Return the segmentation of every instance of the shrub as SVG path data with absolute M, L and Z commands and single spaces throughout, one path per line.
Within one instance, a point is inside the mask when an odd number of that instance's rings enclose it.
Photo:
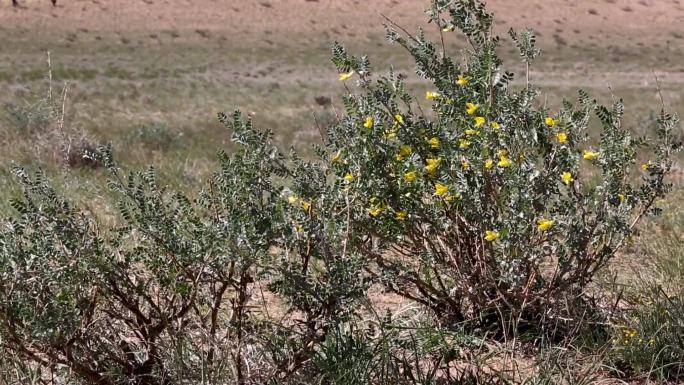
M 97 144 L 85 133 L 72 126 L 65 113 L 67 98 L 67 89 L 66 82 L 60 94 L 60 98 L 56 98 L 52 89 L 52 77 L 49 54 L 48 55 L 48 88 L 45 95 L 32 92 L 23 104 L 8 103 L 5 107 L 5 118 L 7 125 L 0 133 L 5 140 L 13 142 L 19 148 L 18 152 L 25 156 L 28 151 L 33 159 L 56 163 L 69 168 L 96 168 L 102 166 L 98 163 Z
M 409 94 L 402 75 L 392 72 L 375 80 L 368 58 L 352 56 L 341 45 L 334 45 L 334 62 L 342 74 L 341 79 L 355 79 L 359 90 L 344 97 L 347 116 L 327 133 L 330 170 L 336 177 L 341 199 L 350 202 L 349 215 L 359 236 L 353 247 L 367 256 L 366 271 L 395 292 L 429 307 L 449 321 L 477 320 L 476 326 L 503 333 L 502 322 L 514 327 L 551 325 L 561 318 L 570 318 L 592 277 L 616 255 L 643 216 L 657 213 L 654 203 L 670 190 L 665 178 L 670 169 L 672 153 L 678 149 L 671 137 L 678 118 L 662 112 L 657 120 L 656 139 L 633 138 L 621 123 L 625 107 L 619 99 L 607 108 L 581 91 L 577 103 L 565 100 L 559 112 L 552 112 L 535 101 L 540 92 L 529 83 L 521 89 L 509 86 L 513 75 L 505 70 L 496 52 L 500 40 L 491 34 L 492 16 L 476 1 L 451 2 L 436 0 L 428 15 L 448 35 L 455 27 L 463 32 L 471 45 L 462 63 L 443 54 L 445 49 L 428 40 L 423 32 L 415 36 L 388 28 L 388 39 L 404 47 L 416 61 L 416 73 L 433 85 L 426 95 L 429 111 Z M 510 33 L 528 67 L 538 53 L 532 32 Z M 592 144 L 588 128 L 593 116 L 603 128 L 596 143 Z M 640 167 L 635 164 L 639 150 L 653 154 L 650 161 Z
M 233 131 L 236 152 L 219 154 L 220 167 L 196 199 L 170 190 L 160 184 L 153 169 L 125 175 L 114 162 L 111 148 L 100 149 L 94 156 L 108 171 L 110 188 L 117 193 L 120 216 L 115 227 L 102 226 L 89 212 L 74 207 L 51 187 L 44 174 L 15 170 L 25 194 L 11 203 L 18 213 L 0 227 L 0 344 L 5 352 L 58 373 L 59 377 L 100 384 L 237 383 L 401 383 L 478 382 L 466 372 L 452 372 L 460 348 L 477 350 L 473 340 L 493 335 L 503 340 L 524 329 L 534 338 L 543 337 L 587 309 L 577 309 L 593 276 L 615 256 L 642 217 L 657 213 L 654 204 L 670 190 L 665 178 L 670 170 L 676 117 L 662 112 L 657 121 L 657 139 L 635 139 L 622 127 L 623 103 L 604 108 L 582 91 L 576 104 L 566 100 L 556 114 L 536 105 L 539 91 L 529 83 L 516 90 L 496 53 L 499 39 L 491 35 L 492 18 L 479 2 L 434 0 L 429 15 L 443 35 L 459 28 L 471 44 L 462 63 L 448 56 L 422 32 L 416 36 L 387 27 L 389 40 L 406 48 L 417 63 L 417 74 L 430 81 L 429 111 L 407 91 L 404 75 L 394 73 L 374 78 L 368 58 L 351 56 L 337 43 L 332 52 L 342 81 L 357 81 L 344 98 L 345 116 L 327 130 L 325 141 L 314 160 L 303 160 L 293 151 L 284 156 L 273 143 L 270 132 L 259 132 L 238 112 L 218 119 Z M 378 334 L 360 320 L 374 307 L 365 298 L 373 283 L 410 300 L 425 316 L 409 326 L 387 321 L 377 322 Z M 531 32 L 510 33 L 528 67 L 538 53 Z M 282 311 L 277 317 L 264 311 L 259 297 L 265 286 Z M 603 128 L 598 142 L 590 147 L 589 122 L 594 114 Z M 643 167 L 634 167 L 639 149 L 652 149 L 651 161 Z

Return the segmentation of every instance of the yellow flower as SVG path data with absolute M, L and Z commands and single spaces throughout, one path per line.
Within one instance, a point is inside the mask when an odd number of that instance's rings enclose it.
M 468 102 L 466 104 L 466 110 L 467 114 L 472 115 L 474 115 L 477 110 L 479 109 L 479 106 L 480 105 Z
M 475 127 L 479 127 L 483 125 L 486 121 L 487 120 L 483 117 L 479 116 L 474 118 L 475 123 Z
M 411 147 L 407 145 L 403 145 L 401 146 L 400 147 L 399 152 L 395 157 L 395 159 L 399 161 L 410 155 L 411 155 L 412 151 Z
M 469 136 L 479 135 L 480 133 L 480 131 L 472 129 L 467 129 L 466 131 L 465 129 L 465 134 Z
M 439 158 L 435 159 L 427 158 L 429 159 L 426 159 L 427 166 L 425 166 L 425 170 L 429 173 L 431 174 L 435 172 L 436 170 L 440 165 L 443 159 Z
M 459 147 L 460 149 L 464 149 L 468 148 L 471 144 L 471 142 L 467 140 L 463 139 L 459 139 Z
M 447 185 L 439 183 L 438 182 L 435 186 L 435 191 L 434 195 L 440 196 L 444 196 L 445 195 L 449 192 L 449 188 Z
M 455 26 L 451 25 L 448 25 L 442 28 L 443 33 L 444 32 L 453 32 L 455 30 Z
M 365 128 L 370 129 L 373 127 L 374 122 L 373 118 L 369 116 L 370 117 L 366 117 L 366 118 L 363 125 Z
M 431 148 L 435 149 L 439 149 L 440 147 L 440 139 L 437 137 L 433 137 L 427 142 L 429 143 Z
M 512 163 L 508 157 L 506 156 L 500 156 L 500 160 L 497 162 L 497 166 L 504 168 L 510 167 Z
M 387 140 L 391 140 L 396 138 L 397 134 L 397 130 L 395 129 L 388 131 L 384 134 L 384 138 Z
M 490 242 L 494 241 L 500 237 L 500 235 L 498 231 L 492 230 L 486 230 L 485 233 L 485 240 L 489 241 Z
M 490 122 L 490 127 L 495 130 L 499 130 L 500 128 L 500 127 L 499 123 L 498 123 L 494 121 Z
M 618 194 L 617 196 L 621 203 L 624 202 L 625 198 L 624 194 Z
M 461 161 L 461 165 L 463 170 L 468 170 L 470 169 L 470 165 L 468 161 L 464 159 L 464 160 Z
M 641 165 L 641 170 L 645 172 L 649 170 L 650 166 L 650 164 L 646 163 L 645 163 Z
M 339 80 L 341 81 L 345 81 L 349 79 L 354 75 L 354 71 L 352 70 L 349 72 L 345 73 L 341 73 L 339 76 Z
M 368 208 L 367 207 L 367 211 L 371 216 L 376 217 L 382 213 L 384 209 L 382 206 L 372 206 Z
M 376 217 L 381 214 L 384 210 L 385 208 L 384 204 L 380 203 L 378 199 L 374 197 L 370 199 L 370 206 L 366 209 L 370 216 Z
M 331 163 L 335 163 L 341 160 L 342 156 L 342 154 L 341 150 L 338 150 L 331 158 Z
M 591 161 L 594 160 L 599 157 L 600 154 L 601 153 L 588 150 L 584 150 L 583 155 L 583 159 Z
M 350 172 L 344 176 L 344 180 L 349 183 L 354 181 L 355 178 L 354 175 Z
M 301 200 L 300 202 L 301 206 L 305 211 L 309 211 L 309 210 L 311 206 L 311 202 L 305 200 Z
M 415 171 L 409 171 L 404 174 L 403 178 L 407 183 L 411 183 L 416 179 L 417 175 Z
M 395 123 L 400 124 L 404 124 L 404 120 L 402 115 L 400 114 L 396 114 L 394 117 Z
M 292 204 L 292 205 L 296 204 L 299 200 L 299 199 L 296 195 L 292 195 L 288 197 L 288 203 Z
M 556 221 L 545 219 L 546 218 L 542 218 L 537 221 L 537 227 L 539 231 L 544 231 L 548 230 L 554 226 L 555 222 Z
M 426 99 L 432 101 L 440 97 L 440 95 L 438 92 L 428 91 L 426 93 Z
M 497 151 L 497 156 L 501 157 L 500 158 L 509 156 L 508 155 L 508 151 L 504 149 Z
M 552 117 L 548 116 L 545 119 L 545 124 L 550 127 L 552 127 L 556 125 L 556 122 Z
M 484 168 L 487 169 L 491 169 L 493 166 L 493 160 L 491 159 L 487 159 L 484 164 Z
M 566 143 L 567 141 L 567 134 L 564 132 L 559 132 L 556 136 L 557 139 L 559 143 Z
M 563 182 L 567 185 L 568 185 L 573 181 L 574 181 L 573 175 L 569 172 L 563 172 L 561 178 Z
M 458 78 L 456 82 L 459 86 L 464 86 L 468 84 L 469 83 L 469 79 L 466 77 L 462 75 L 458 75 Z
M 406 211 L 401 211 L 401 210 L 396 212 L 394 218 L 399 221 L 402 221 L 406 219 L 408 214 Z

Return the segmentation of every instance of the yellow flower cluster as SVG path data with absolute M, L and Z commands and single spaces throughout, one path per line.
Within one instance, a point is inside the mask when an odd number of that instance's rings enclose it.
M 492 242 L 499 238 L 500 236 L 499 232 L 495 230 L 486 230 L 485 233 L 485 240 Z
M 468 115 L 474 115 L 479 108 L 480 107 L 479 104 L 475 104 L 470 102 L 467 102 L 466 105 L 466 111 Z
M 407 145 L 404 145 L 400 146 L 399 151 L 395 156 L 396 161 L 400 161 L 402 160 L 406 157 L 410 155 L 411 155 L 412 151 L 411 147 Z
M 426 94 L 426 99 L 430 101 L 434 101 L 436 99 L 440 97 L 440 93 L 432 91 L 427 91 Z
M 564 132 L 559 132 L 556 136 L 557 139 L 559 143 L 566 143 L 568 138 L 566 133 Z
M 592 161 L 596 159 L 600 156 L 600 153 L 589 150 L 584 150 L 583 155 L 583 159 L 590 161 Z
M 568 185 L 572 182 L 574 181 L 573 175 L 569 172 L 563 172 L 561 178 L 564 184 Z
M 458 77 L 456 83 L 460 86 L 464 86 L 468 84 L 469 84 L 469 79 L 466 77 L 462 75 L 458 75 Z
M 499 160 L 497 166 L 504 168 L 511 167 L 512 163 L 508 157 L 508 152 L 505 150 L 501 150 L 498 152 Z
M 352 70 L 346 73 L 342 73 L 339 75 L 339 79 L 340 81 L 344 81 L 348 80 L 354 75 L 354 71 Z
M 427 141 L 429 142 L 431 148 L 434 149 L 439 149 L 441 144 L 440 139 L 437 137 L 433 137 Z
M 449 193 L 449 186 L 441 183 L 436 183 L 435 186 L 435 191 L 434 195 L 441 197 Z
M 303 199 L 300 198 L 295 195 L 290 195 L 288 198 L 288 203 L 289 203 L 294 206 L 298 206 L 302 208 L 304 210 L 308 212 L 311 206 L 311 202 L 307 200 Z
M 556 221 L 548 219 L 542 218 L 537 221 L 537 227 L 539 231 L 546 231 L 553 227 Z
M 380 215 L 385 209 L 385 205 L 376 198 L 374 197 L 370 199 L 370 206 L 366 209 L 370 216 L 376 217 Z
M 424 169 L 430 174 L 434 174 L 441 164 L 443 160 L 442 158 L 429 158 L 425 160 L 427 164 Z
M 436 183 L 435 186 L 435 190 L 434 195 L 438 197 L 443 198 L 445 201 L 450 202 L 457 198 L 459 194 L 458 193 L 454 195 L 449 194 L 450 189 L 448 185 L 441 183 Z
M 373 127 L 374 123 L 374 122 L 373 118 L 369 116 L 370 117 L 366 117 L 366 118 L 363 125 L 365 128 L 370 129 Z
M 343 151 L 339 150 L 331 157 L 331 163 L 335 163 L 340 161 L 342 158 L 342 152 Z

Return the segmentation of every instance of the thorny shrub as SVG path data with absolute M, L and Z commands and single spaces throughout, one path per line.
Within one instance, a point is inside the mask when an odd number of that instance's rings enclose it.
M 405 48 L 416 61 L 418 75 L 430 81 L 427 103 L 413 99 L 401 74 L 375 75 L 367 58 L 352 56 L 337 43 L 332 58 L 349 93 L 344 97 L 345 115 L 327 130 L 325 142 L 313 160 L 301 160 L 294 151 L 285 156 L 272 142 L 270 132 L 259 132 L 238 113 L 218 117 L 232 132 L 237 151 L 219 154 L 220 167 L 197 198 L 170 191 L 157 181 L 154 170 L 124 174 L 113 159 L 111 147 L 98 151 L 98 160 L 107 170 L 121 216 L 116 228 L 104 227 L 92 214 L 72 205 L 52 188 L 44 174 L 15 169 L 25 195 L 12 202 L 17 213 L 0 227 L 0 344 L 6 357 L 15 357 L 51 371 L 53 380 L 106 384 L 239 383 L 328 382 L 429 383 L 451 377 L 459 338 L 443 337 L 457 330 L 501 338 L 523 329 L 545 333 L 571 321 L 586 300 L 584 290 L 598 271 L 612 260 L 643 216 L 658 213 L 654 204 L 670 190 L 666 180 L 676 148 L 671 137 L 677 118 L 662 111 L 657 119 L 656 139 L 635 139 L 622 125 L 623 103 L 604 107 L 582 92 L 576 102 L 567 101 L 554 113 L 536 101 L 540 91 L 527 82 L 522 89 L 509 85 L 514 75 L 506 71 L 496 52 L 500 40 L 491 34 L 492 17 L 479 2 L 434 0 L 428 14 L 446 40 L 459 29 L 470 44 L 461 61 L 445 55 L 444 47 L 429 41 L 423 32 L 413 36 L 388 24 L 388 40 Z M 377 283 L 430 312 L 431 328 L 420 328 L 425 344 L 383 320 L 377 334 L 353 326 L 368 311 L 367 288 Z M 528 68 L 538 54 L 531 31 L 510 34 Z M 594 142 L 588 132 L 591 117 L 598 118 L 602 131 Z M 635 163 L 640 150 L 651 160 L 642 166 Z M 366 359 L 351 359 L 345 352 L 357 353 Z

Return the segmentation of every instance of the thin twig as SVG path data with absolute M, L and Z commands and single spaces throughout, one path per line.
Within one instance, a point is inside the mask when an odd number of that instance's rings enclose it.
M 50 51 L 47 51 L 47 55 L 48 75 L 48 93 L 47 97 L 50 102 L 52 99 L 52 73 L 51 66 Z
M 664 111 L 667 109 L 666 108 L 663 96 L 661 90 L 660 83 L 657 75 L 653 69 L 652 71 L 653 75 L 655 79 L 657 91 L 659 96 L 660 102 L 661 100 L 662 110 Z
M 416 38 L 403 27 L 398 24 L 385 15 L 381 13 L 379 14 L 392 25 L 397 28 L 401 30 L 404 34 L 417 43 L 421 42 Z

